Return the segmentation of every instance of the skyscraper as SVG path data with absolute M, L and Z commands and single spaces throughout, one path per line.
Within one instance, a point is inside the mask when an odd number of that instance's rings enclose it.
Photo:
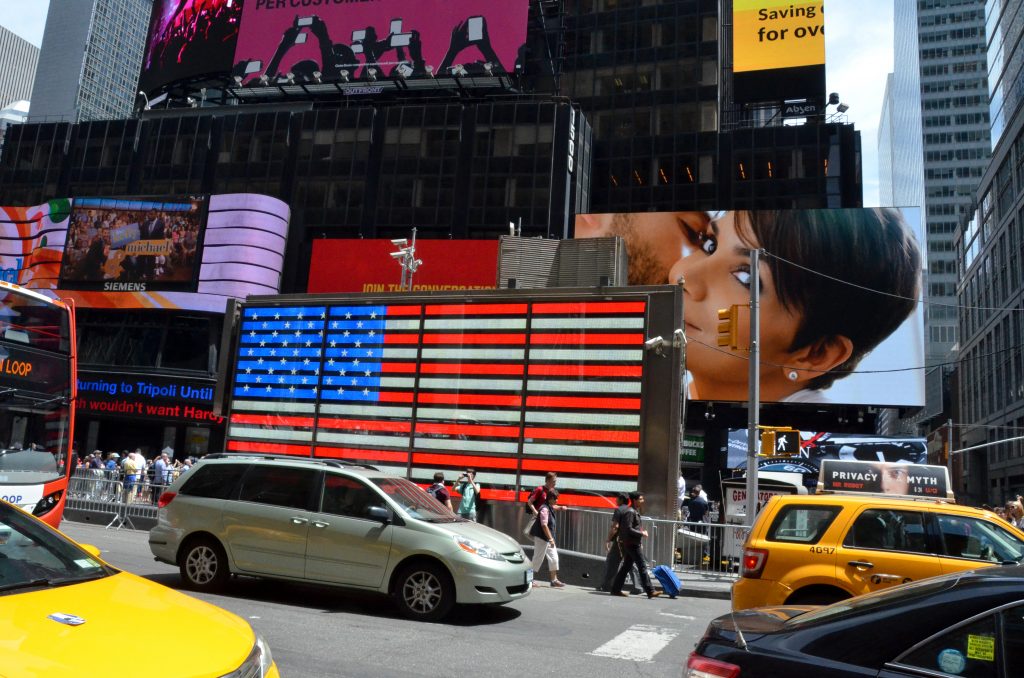
M 954 233 L 963 216 L 970 212 L 975 190 L 989 160 L 988 103 L 986 73 L 984 0 L 929 0 L 914 3 L 894 2 L 895 67 L 884 108 L 892 131 L 890 147 L 883 149 L 884 134 L 880 136 L 880 162 L 891 169 L 880 177 L 891 186 L 882 188 L 881 196 L 891 195 L 893 205 L 921 205 L 926 224 L 928 260 L 925 279 L 927 364 L 937 366 L 926 371 L 926 407 L 906 424 L 919 423 L 932 430 L 939 421 L 928 427 L 928 419 L 949 416 L 943 405 L 949 368 L 945 366 L 954 361 L 957 337 L 956 292 L 957 274 Z
M 961 274 L 958 289 L 960 336 L 959 418 L 968 425 L 956 428 L 954 448 L 975 448 L 955 456 L 968 493 L 978 501 L 1001 502 L 1024 492 L 1024 441 L 1018 440 L 1024 429 L 1024 281 L 1022 270 L 1024 239 L 1024 114 L 1020 108 L 1024 100 L 1019 84 L 1024 70 L 1020 57 L 1024 4 L 1019 0 L 987 0 L 985 5 L 992 148 L 991 161 L 975 193 L 977 209 L 962 220 L 955 251 Z
M 36 75 L 30 120 L 62 119 L 75 122 L 79 121 L 125 117 L 131 113 L 135 101 L 137 81 L 153 0 L 51 0 Z
M 0 25 L 0 75 L 0 108 L 4 108 L 16 101 L 30 99 L 39 53 L 38 48 L 6 28 Z

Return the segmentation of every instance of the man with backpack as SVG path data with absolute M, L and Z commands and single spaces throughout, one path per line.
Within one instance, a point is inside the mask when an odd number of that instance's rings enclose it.
M 453 511 L 450 494 L 445 486 L 444 479 L 444 474 L 441 472 L 436 472 L 433 477 L 434 483 L 426 491 L 441 503 L 446 506 L 449 511 Z

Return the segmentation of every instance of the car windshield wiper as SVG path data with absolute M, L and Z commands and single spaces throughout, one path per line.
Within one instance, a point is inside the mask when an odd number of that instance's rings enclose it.
M 35 579 L 3 585 L 0 585 L 0 592 L 10 591 L 24 588 L 47 587 L 51 586 L 52 582 L 46 578 Z

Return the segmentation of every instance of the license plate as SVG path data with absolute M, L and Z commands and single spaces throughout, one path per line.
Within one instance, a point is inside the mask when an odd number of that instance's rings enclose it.
M 533 581 L 534 577 L 534 572 L 532 569 L 528 569 L 525 574 L 525 582 L 527 586 L 531 585 Z

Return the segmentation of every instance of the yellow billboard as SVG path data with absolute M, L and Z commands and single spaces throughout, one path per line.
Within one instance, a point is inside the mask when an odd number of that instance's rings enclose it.
M 824 17 L 824 0 L 733 0 L 733 69 L 735 73 L 823 65 L 825 60 Z

